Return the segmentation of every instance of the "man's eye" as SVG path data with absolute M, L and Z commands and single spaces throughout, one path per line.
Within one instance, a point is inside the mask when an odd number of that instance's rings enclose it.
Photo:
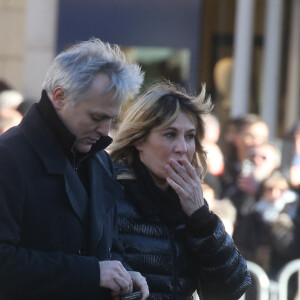
M 92 116 L 92 120 L 95 122 L 100 122 L 101 120 L 101 119 L 93 117 Z
M 95 122 L 99 123 L 99 122 L 103 121 L 104 118 L 102 117 L 91 116 L 91 119 Z

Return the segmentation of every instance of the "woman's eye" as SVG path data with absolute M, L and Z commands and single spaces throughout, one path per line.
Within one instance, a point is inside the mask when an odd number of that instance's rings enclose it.
M 194 140 L 195 136 L 194 134 L 190 134 L 185 137 L 189 140 Z
M 169 132 L 171 133 L 167 133 L 164 135 L 168 138 L 174 138 L 175 137 L 175 133 Z

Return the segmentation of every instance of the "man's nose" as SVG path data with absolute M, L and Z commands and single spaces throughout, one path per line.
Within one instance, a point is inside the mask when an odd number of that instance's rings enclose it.
M 111 125 L 111 120 L 108 120 L 104 122 L 101 122 L 101 124 L 99 124 L 96 130 L 97 133 L 101 136 L 107 136 L 109 133 Z

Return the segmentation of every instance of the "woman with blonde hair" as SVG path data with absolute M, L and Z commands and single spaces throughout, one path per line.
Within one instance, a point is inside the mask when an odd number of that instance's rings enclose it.
M 168 82 L 162 82 L 152 86 L 133 103 L 126 112 L 120 126 L 111 149 L 111 155 L 114 161 L 117 178 L 124 188 L 125 196 L 118 203 L 118 220 L 119 236 L 124 248 L 124 256 L 125 262 L 146 277 L 150 292 L 150 299 L 192 299 L 192 294 L 197 290 L 201 300 L 214 299 L 230 300 L 239 299 L 250 284 L 250 277 L 244 258 L 240 255 L 231 238 L 225 231 L 221 221 L 209 208 L 203 197 L 201 182 L 206 170 L 206 155 L 202 146 L 204 131 L 203 116 L 212 110 L 210 98 L 205 99 L 205 85 L 200 94 L 195 97 L 188 94 L 181 88 Z

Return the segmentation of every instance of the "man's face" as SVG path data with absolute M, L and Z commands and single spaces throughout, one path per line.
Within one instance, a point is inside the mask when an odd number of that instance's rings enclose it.
M 62 88 L 56 89 L 53 93 L 53 104 L 59 116 L 69 130 L 76 136 L 75 147 L 76 151 L 84 153 L 89 152 L 93 144 L 94 144 L 99 140 L 101 136 L 107 136 L 110 129 L 111 123 L 114 118 L 119 115 L 122 102 L 121 97 L 114 97 L 114 89 L 109 92 L 105 92 L 110 83 L 109 78 L 103 74 L 99 74 L 94 80 L 90 89 L 85 95 L 84 98 L 80 99 L 75 105 L 67 98 Z
M 234 142 L 241 157 L 243 159 L 246 157 L 247 151 L 251 148 L 262 144 L 267 141 L 269 132 L 266 124 L 262 122 L 258 122 L 248 126 L 245 126 L 242 131 L 235 136 L 235 138 Z
M 269 132 L 268 133 L 268 128 L 265 123 L 261 122 L 257 122 L 257 123 L 245 127 L 243 131 L 243 141 L 247 149 L 254 146 L 260 145 L 267 141 Z
M 278 155 L 275 148 L 273 146 L 266 144 L 258 146 L 257 146 L 250 148 L 248 154 L 250 159 L 254 164 L 255 168 L 254 170 L 254 174 L 257 179 L 262 180 L 269 176 L 278 166 L 276 162 L 278 161 L 277 156 Z

